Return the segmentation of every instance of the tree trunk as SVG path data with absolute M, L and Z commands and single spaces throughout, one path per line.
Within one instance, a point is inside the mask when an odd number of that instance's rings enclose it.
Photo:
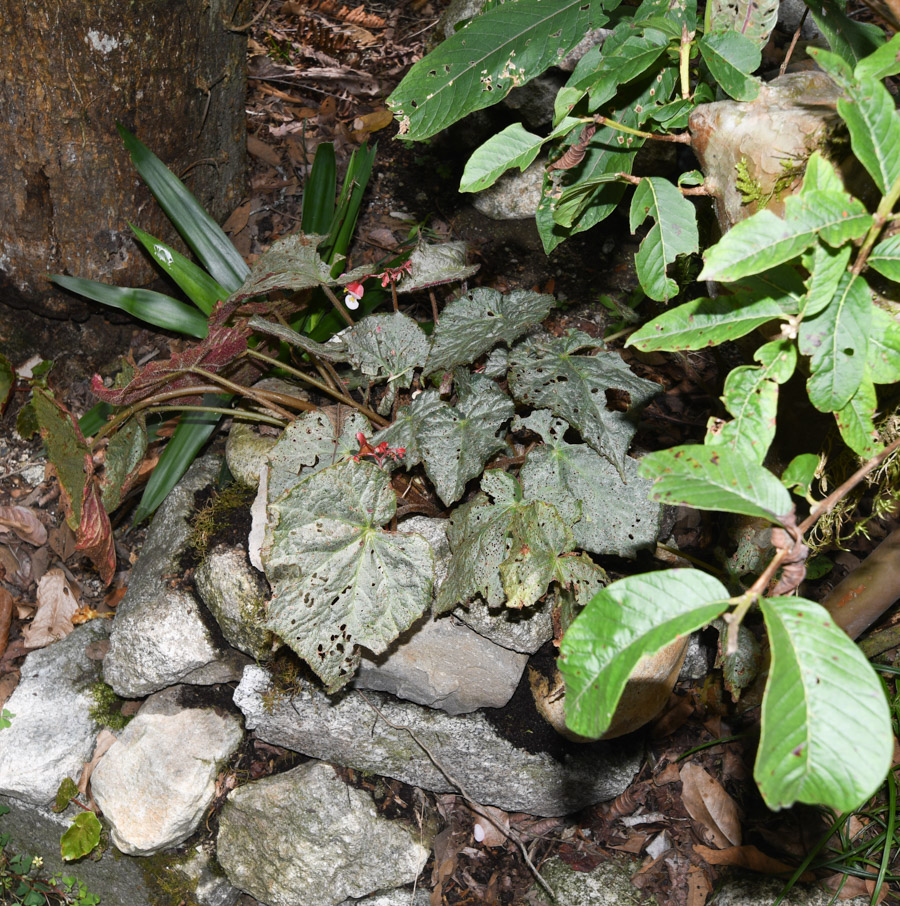
M 130 235 L 129 221 L 164 239 L 173 235 L 166 219 L 133 168 L 114 125 L 119 120 L 185 180 L 200 202 L 218 219 L 225 218 L 244 192 L 246 165 L 245 104 L 245 35 L 228 30 L 233 13 L 239 26 L 248 14 L 249 0 L 1 0 L 0 5 L 0 226 L 0 301 L 59 317 L 87 317 L 89 305 L 51 286 L 47 273 L 61 273 L 129 286 L 147 285 L 157 274 Z

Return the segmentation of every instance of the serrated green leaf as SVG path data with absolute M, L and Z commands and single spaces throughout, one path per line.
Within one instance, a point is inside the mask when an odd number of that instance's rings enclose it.
M 676 282 L 666 276 L 666 269 L 679 255 L 692 254 L 700 250 L 695 208 L 670 181 L 657 177 L 644 177 L 635 189 L 630 210 L 630 228 L 633 234 L 649 215 L 656 222 L 644 238 L 635 257 L 636 270 L 642 287 L 649 297 L 658 301 L 666 301 L 678 294 L 680 288 Z
M 207 318 L 195 308 L 164 294 L 148 290 L 114 286 L 96 281 L 61 275 L 51 275 L 50 280 L 57 285 L 106 305 L 126 312 L 152 325 L 202 339 L 206 337 L 208 330 Z
M 479 595 L 493 608 L 506 604 L 519 608 L 535 602 L 542 596 L 557 571 L 556 556 L 573 550 L 574 540 L 554 507 L 539 501 L 524 501 L 519 483 L 513 476 L 498 470 L 488 470 L 482 478 L 482 493 L 453 512 L 448 530 L 448 538 L 452 554 L 447 574 L 434 605 L 434 612 L 438 614 L 468 603 Z
M 791 460 L 781 477 L 782 483 L 789 488 L 796 487 L 801 495 L 808 496 L 811 492 L 811 486 L 819 467 L 820 457 L 814 454 L 800 454 Z
M 560 0 L 550 5 L 540 0 L 519 0 L 484 12 L 413 66 L 387 102 L 400 122 L 400 137 L 412 140 L 424 139 L 447 127 L 467 114 L 499 102 L 515 87 L 523 84 L 563 58 L 590 30 L 607 22 L 600 0 Z
M 96 815 L 91 811 L 85 811 L 75 816 L 72 820 L 71 826 L 64 832 L 60 840 L 61 856 L 64 861 L 71 861 L 79 859 L 87 855 L 100 843 L 101 825 Z
M 783 316 L 782 307 L 770 298 L 755 299 L 749 293 L 739 293 L 733 296 L 720 296 L 714 299 L 702 298 L 692 300 L 662 314 L 646 324 L 629 337 L 626 345 L 632 345 L 643 351 L 675 351 L 700 349 L 713 346 L 745 336 L 764 324 Z
M 860 384 L 856 392 L 846 405 L 834 413 L 839 430 L 844 441 L 855 453 L 864 459 L 868 459 L 878 454 L 883 448 L 874 425 L 874 417 L 878 403 L 874 384 L 867 376 Z
M 858 22 L 847 15 L 837 0 L 824 0 L 809 7 L 810 14 L 836 55 L 845 62 L 848 73 L 862 60 L 875 51 L 884 41 L 884 34 L 880 28 L 871 24 Z M 827 53 L 817 48 L 809 48 L 808 52 L 817 60 L 820 53 Z M 832 71 L 822 66 L 830 75 Z
M 512 348 L 510 356 L 509 386 L 514 398 L 531 407 L 548 409 L 579 430 L 584 440 L 615 466 L 621 475 L 624 471 L 625 455 L 635 429 L 630 413 L 644 405 L 659 389 L 658 385 L 635 376 L 617 353 L 602 350 L 593 356 L 575 354 L 582 348 L 595 346 L 596 342 L 580 331 L 570 331 L 563 337 L 540 336 L 523 339 Z M 625 391 L 629 398 L 628 412 L 611 412 L 606 403 L 606 392 L 614 388 Z
M 698 43 L 701 54 L 715 80 L 728 95 L 738 101 L 753 101 L 759 93 L 760 81 L 751 75 L 761 65 L 761 46 L 750 38 L 733 30 L 704 34 Z
M 900 73 L 900 34 L 895 34 L 888 42 L 860 61 L 854 69 L 854 76 L 858 79 L 868 78 L 881 79 Z
M 566 116 L 554 129 L 550 135 L 543 137 L 530 133 L 519 123 L 512 124 L 490 138 L 473 152 L 466 164 L 459 187 L 459 192 L 479 192 L 491 186 L 504 172 L 515 167 L 523 171 L 534 161 L 544 143 L 565 134 L 583 121 L 578 118 Z
M 479 265 L 466 265 L 467 246 L 465 242 L 452 242 L 430 243 L 422 241 L 416 247 L 409 258 L 410 268 L 409 274 L 397 285 L 397 293 L 408 293 L 466 279 L 478 271 Z M 352 278 L 352 273 L 341 277 L 343 284 Z
M 753 775 L 769 808 L 777 810 L 800 802 L 825 805 L 839 811 L 852 811 L 877 791 L 890 767 L 893 745 L 889 711 L 881 682 L 856 645 L 834 623 L 830 614 L 816 603 L 797 597 L 760 599 L 771 646 L 771 664 L 762 707 L 762 732 Z
M 778 385 L 768 377 L 767 369 L 748 366 L 739 366 L 731 371 L 726 380 L 722 400 L 727 410 L 733 417 L 731 421 L 720 423 L 717 419 L 707 433 L 704 444 L 713 448 L 728 448 L 745 458 L 762 464 L 774 437 L 778 398 Z
M 250 270 L 227 236 L 177 177 L 127 129 L 117 123 L 117 128 L 135 167 L 168 217 L 207 271 L 220 285 L 230 292 L 236 291 Z
M 608 728 L 620 696 L 631 673 L 642 656 L 654 653 L 672 641 L 701 627 L 720 615 L 727 607 L 728 591 L 717 579 L 696 570 L 684 569 L 649 573 L 620 580 L 599 591 L 573 623 L 562 640 L 558 664 L 566 685 L 565 709 L 567 726 L 576 733 L 587 738 L 599 738 Z
M 538 410 L 513 425 L 516 430 L 526 428 L 540 435 L 545 441 L 530 452 L 520 474 L 525 498 L 541 500 L 555 507 L 567 525 L 571 527 L 577 547 L 598 554 L 612 554 L 624 557 L 635 557 L 641 549 L 652 548 L 656 543 L 662 511 L 661 507 L 648 499 L 652 484 L 638 476 L 638 462 L 627 456 L 625 462 L 625 482 L 611 464 L 585 444 L 569 444 L 563 438 L 569 424 L 561 419 L 554 419 L 548 410 Z
M 649 454 L 641 460 L 640 475 L 655 482 L 653 498 L 670 505 L 685 504 L 700 509 L 722 510 L 749 516 L 758 516 L 777 523 L 790 512 L 792 504 L 788 492 L 774 475 L 756 462 L 727 448 L 708 447 L 703 445 L 685 445 Z
M 843 408 L 855 394 L 863 378 L 866 366 L 868 335 L 873 308 L 871 301 L 871 291 L 863 278 L 846 272 L 830 305 L 814 317 L 801 322 L 798 337 L 799 350 L 810 357 L 810 377 L 807 384 L 810 400 L 819 411 L 830 412 Z
M 900 282 L 900 234 L 896 234 L 876 244 L 866 261 L 868 265 L 887 278 L 895 282 Z
M 803 264 L 810 274 L 806 282 L 807 292 L 803 308 L 804 317 L 809 318 L 819 313 L 830 303 L 846 273 L 853 249 L 849 244 L 836 249 L 832 249 L 818 242 L 811 250 L 803 255 Z
M 556 303 L 553 297 L 528 290 L 517 290 L 504 295 L 493 289 L 479 287 L 451 301 L 443 311 L 434 332 L 432 346 L 425 365 L 424 375 L 449 370 L 457 366 L 470 363 L 499 343 L 510 345 L 527 330 L 541 322 Z
M 460 371 L 456 380 L 460 401 L 455 408 L 435 399 L 436 391 L 426 391 L 419 396 L 429 398 L 419 405 L 427 410 L 415 428 L 416 449 L 423 459 L 426 471 L 442 501 L 448 506 L 460 499 L 469 480 L 479 475 L 490 457 L 505 447 L 505 439 L 497 434 L 514 415 L 514 404 L 494 381 L 481 375 Z
M 107 513 L 112 513 L 120 504 L 124 496 L 136 480 L 147 449 L 148 438 L 144 420 L 140 413 L 131 418 L 111 436 L 106 452 L 105 466 L 101 482 L 102 504 Z
M 713 0 L 706 5 L 704 32 L 710 33 L 728 30 L 734 30 L 751 40 L 761 49 L 765 46 L 777 22 L 779 7 L 779 0 Z
M 873 306 L 867 348 L 867 367 L 871 380 L 876 384 L 888 384 L 900 382 L 900 323 L 890 314 L 877 306 Z
M 267 625 L 300 655 L 333 693 L 351 680 L 359 661 L 358 645 L 379 654 L 420 616 L 432 599 L 433 557 L 429 543 L 420 535 L 382 531 L 396 511 L 396 498 L 387 474 L 372 463 L 348 461 L 316 472 L 268 507 L 269 521 L 261 558 L 274 593 L 269 605 Z
M 302 413 L 288 426 L 268 453 L 269 473 L 267 491 L 269 502 L 274 502 L 315 472 L 340 462 L 359 451 L 358 433 L 369 434 L 371 427 L 367 419 L 355 410 L 333 411 L 316 410 Z
M 218 301 L 228 299 L 229 292 L 219 284 L 206 272 L 170 246 L 133 225 L 128 224 L 136 237 L 153 258 L 176 283 L 194 304 L 206 315 L 210 314 Z

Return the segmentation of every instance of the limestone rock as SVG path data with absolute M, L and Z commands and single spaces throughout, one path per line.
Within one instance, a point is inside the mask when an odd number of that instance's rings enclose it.
M 215 782 L 220 763 L 230 757 L 240 744 L 243 735 L 239 720 L 233 715 L 220 713 L 212 707 L 192 708 L 182 704 L 185 687 L 172 687 L 150 697 L 98 764 L 92 775 L 92 787 L 95 800 L 112 826 L 111 839 L 121 851 L 134 855 L 148 855 L 183 841 L 197 828 L 215 794 Z
M 87 657 L 86 648 L 93 642 L 108 638 L 109 624 L 104 620 L 94 620 L 77 628 L 64 639 L 30 653 L 22 665 L 20 683 L 3 707 L 14 715 L 9 726 L 0 733 L 0 792 L 36 805 L 49 805 L 54 799 L 59 785 L 67 776 L 77 781 L 84 763 L 90 759 L 99 727 L 88 713 L 94 704 L 90 686 L 100 680 L 100 662 Z
M 226 445 L 226 462 L 236 481 L 247 487 L 256 487 L 259 481 L 261 465 L 265 463 L 267 454 L 277 441 L 277 437 L 262 435 L 257 432 L 252 425 L 237 420 L 230 430 Z
M 200 597 L 215 618 L 229 644 L 256 659 L 261 659 L 271 652 L 272 635 L 265 627 L 265 607 L 268 591 L 265 581 L 248 563 L 246 552 L 243 548 L 219 545 L 210 552 L 195 572 L 194 579 Z
M 484 215 L 495 220 L 512 220 L 534 218 L 541 198 L 544 170 L 547 163 L 546 157 L 539 156 L 537 160 L 523 172 L 516 169 L 507 172 L 492 186 L 485 191 L 477 193 L 473 199 L 473 206 Z
M 218 859 L 233 884 L 270 906 L 335 906 L 348 898 L 357 898 L 413 882 L 426 862 L 429 850 L 418 840 L 418 833 L 400 822 L 380 817 L 368 793 L 346 786 L 327 763 L 309 762 L 289 771 L 246 784 L 231 792 L 221 814 L 217 845 Z
M 562 762 L 545 753 L 534 754 L 519 748 L 504 738 L 480 712 L 453 716 L 374 692 L 360 693 L 353 691 L 330 697 L 310 687 L 288 700 L 265 701 L 271 678 L 265 670 L 253 664 L 247 668 L 233 700 L 244 713 L 247 727 L 254 730 L 258 738 L 320 759 L 401 780 L 409 784 L 437 792 L 456 791 L 407 730 L 396 730 L 379 717 L 365 700 L 371 702 L 389 722 L 414 732 L 476 801 L 505 809 L 546 816 L 562 815 L 621 794 L 630 783 L 641 763 L 640 747 L 632 742 L 573 744 Z
M 119 696 L 129 698 L 142 697 L 176 683 L 212 684 L 236 680 L 248 659 L 225 644 L 212 620 L 191 592 L 170 587 L 168 577 L 181 575 L 179 561 L 190 535 L 189 518 L 193 511 L 195 492 L 214 482 L 220 467 L 220 459 L 205 456 L 194 463 L 154 516 L 138 561 L 133 570 L 128 589 L 118 609 L 111 635 L 110 650 L 104 662 L 104 678 Z

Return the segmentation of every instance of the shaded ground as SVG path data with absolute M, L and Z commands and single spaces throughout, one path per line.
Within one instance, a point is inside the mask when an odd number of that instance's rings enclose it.
M 726 866 L 739 866 L 785 877 L 821 834 L 825 820 L 813 810 L 796 809 L 774 816 L 763 804 L 751 779 L 761 679 L 734 705 L 711 664 L 708 677 L 680 685 L 662 714 L 646 732 L 647 762 L 632 787 L 615 801 L 562 820 L 513 815 L 503 817 L 537 866 L 556 853 L 577 870 L 587 871 L 617 853 L 634 857 L 634 886 L 666 903 L 702 905 Z M 248 105 L 251 159 L 251 193 L 225 225 L 243 254 L 251 260 L 277 238 L 298 229 L 303 182 L 318 142 L 334 141 L 342 165 L 382 111 L 385 95 L 419 54 L 442 5 L 438 0 L 372 0 L 355 20 L 329 0 L 308 4 L 276 0 L 258 6 L 261 18 L 251 29 L 251 94 Z M 547 260 L 532 221 L 493 222 L 477 212 L 456 190 L 463 162 L 452 139 L 414 147 L 391 140 L 392 125 L 370 135 L 380 143 L 373 181 L 350 260 L 353 265 L 383 257 L 419 225 L 443 237 L 466 239 L 481 269 L 473 282 L 502 289 L 538 287 L 570 303 L 557 317 L 556 327 L 576 327 L 599 337 L 606 320 L 595 300 L 604 292 L 624 300 L 636 285 L 630 261 L 636 246 L 624 220 L 614 217 L 590 233 L 565 243 Z M 124 320 L 115 324 L 99 313 L 84 322 L 52 322 L 0 308 L 0 350 L 18 365 L 33 356 L 54 361 L 53 381 L 74 411 L 85 411 L 92 403 L 88 385 L 93 372 L 110 373 L 116 356 L 130 349 L 138 363 L 169 354 L 177 339 Z M 528 904 L 535 879 L 511 837 L 479 847 L 472 836 L 474 816 L 460 796 L 429 797 L 446 826 L 419 883 L 433 890 L 433 904 Z M 38 552 L 0 534 L 0 579 L 16 599 L 9 645 L 0 659 L 0 707 L 14 687 L 25 650 L 20 631 L 33 614 L 35 580 L 50 566 L 62 566 L 81 586 L 84 606 L 100 614 L 112 614 L 140 545 L 141 531 L 127 532 L 127 519 L 117 534 L 120 573 L 109 592 L 71 551 L 71 538 L 62 527 Z M 727 352 L 676 357 L 626 355 L 634 370 L 663 384 L 664 392 L 647 410 L 637 442 L 646 449 L 700 439 L 709 415 L 717 412 L 722 376 L 733 363 L 719 360 Z M 17 402 L 0 421 L 0 505 L 34 506 L 49 526 L 60 526 L 53 483 L 45 478 L 40 441 L 24 441 L 13 432 Z M 251 742 L 228 771 L 255 778 L 292 765 L 291 755 L 275 747 Z M 675 541 L 705 557 L 716 547 L 737 544 L 721 535 L 721 527 L 699 517 L 677 523 Z M 401 813 L 418 799 L 393 780 L 380 786 L 380 807 L 388 814 Z M 499 721 L 518 729 L 537 719 L 520 694 Z M 698 767 L 717 782 L 708 788 L 705 812 L 697 806 Z M 861 538 L 844 560 L 847 568 L 871 549 L 872 543 Z M 614 578 L 635 569 L 635 564 L 610 558 L 605 564 Z M 347 780 L 364 786 L 372 781 L 348 771 Z M 710 652 L 716 647 L 716 632 L 705 635 Z M 873 530 L 883 535 L 893 524 L 887 520 Z

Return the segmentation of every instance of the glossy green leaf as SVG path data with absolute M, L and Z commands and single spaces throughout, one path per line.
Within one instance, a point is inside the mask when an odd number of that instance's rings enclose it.
M 777 22 L 779 7 L 778 0 L 711 0 L 706 4 L 704 32 L 711 33 L 732 30 L 741 34 L 752 41 L 761 49 L 765 46 Z
M 860 384 L 856 392 L 846 405 L 835 412 L 836 421 L 843 440 L 855 453 L 864 459 L 868 459 L 878 454 L 883 448 L 874 425 L 874 418 L 878 405 L 874 383 L 867 376 Z
M 845 276 L 853 249 L 849 244 L 836 249 L 830 248 L 818 242 L 813 248 L 802 256 L 803 264 L 810 275 L 806 282 L 807 292 L 803 308 L 804 317 L 809 318 L 821 312 L 833 299 L 841 282 Z
M 711 419 L 713 425 L 707 433 L 705 444 L 710 447 L 731 449 L 743 457 L 762 464 L 775 433 L 778 398 L 778 385 L 767 377 L 767 369 L 748 366 L 740 366 L 731 370 L 726 380 L 722 400 L 732 419 L 724 423 L 716 419 Z
M 520 341 L 510 352 L 509 384 L 512 394 L 519 402 L 537 408 L 548 409 L 580 431 L 583 439 L 615 466 L 621 474 L 624 470 L 624 458 L 635 429 L 632 412 L 646 403 L 659 389 L 659 385 L 640 378 L 633 374 L 617 353 L 601 350 L 595 355 L 577 355 L 578 350 L 597 346 L 595 341 L 580 331 L 571 331 L 563 337 L 537 336 Z M 611 411 L 607 404 L 606 392 L 614 388 L 626 392 L 629 403 L 628 412 Z
M 867 366 L 870 377 L 875 384 L 890 384 L 900 382 L 900 323 L 890 314 L 877 306 L 872 307 L 867 349 Z
M 856 645 L 834 623 L 830 614 L 819 605 L 796 596 L 760 600 L 771 646 L 771 663 L 762 706 L 762 731 L 753 775 L 769 808 L 777 810 L 799 802 L 826 805 L 838 811 L 852 811 L 877 791 L 890 767 L 894 743 L 888 707 L 881 682 Z
M 631 34 L 623 41 L 613 46 L 612 36 L 608 37 L 603 45 L 599 66 L 582 74 L 580 78 L 570 79 L 569 85 L 588 92 L 591 97 L 590 109 L 595 110 L 615 95 L 619 86 L 624 85 L 641 76 L 656 63 L 668 45 L 668 38 L 661 32 L 648 28 L 642 35 Z
M 811 493 L 811 488 L 820 464 L 820 456 L 808 453 L 795 456 L 788 465 L 781 477 L 782 483 L 789 488 L 797 488 L 800 494 L 807 496 Z
M 417 534 L 384 531 L 381 527 L 395 516 L 397 499 L 387 473 L 372 463 L 348 461 L 317 471 L 268 507 L 268 523 L 261 558 L 274 593 L 269 605 L 267 625 L 300 655 L 333 693 L 351 680 L 359 662 L 359 645 L 378 655 L 421 615 L 432 599 L 433 557 L 428 540 Z
M 387 102 L 400 122 L 400 137 L 410 139 L 426 138 L 447 127 L 467 114 L 499 102 L 515 87 L 523 84 L 563 58 L 592 29 L 604 24 L 607 19 L 601 0 L 559 0 L 549 5 L 541 0 L 518 0 L 513 4 L 504 4 L 483 13 L 413 66 Z
M 811 375 L 807 383 L 810 400 L 817 409 L 824 412 L 836 411 L 844 407 L 857 391 L 865 373 L 869 327 L 872 314 L 871 291 L 863 278 L 846 273 L 830 305 L 814 317 L 801 322 L 798 337 L 800 351 L 810 357 Z
M 833 163 L 823 156 L 821 152 L 817 150 L 812 153 L 807 160 L 804 172 L 800 195 L 804 195 L 814 191 L 823 191 L 845 193 L 843 182 Z
M 608 727 L 628 678 L 642 656 L 654 653 L 667 644 L 694 631 L 719 616 L 727 607 L 728 591 L 718 580 L 697 570 L 681 569 L 648 573 L 620 580 L 599 591 L 570 626 L 561 643 L 558 665 L 566 684 L 565 710 L 567 726 L 577 734 L 590 738 L 599 738 Z
M 124 311 L 152 325 L 199 338 L 205 338 L 208 330 L 207 319 L 204 314 L 193 307 L 166 295 L 149 290 L 120 287 L 82 278 L 59 275 L 53 275 L 49 278 L 59 286 L 111 307 Z
M 479 287 L 454 299 L 444 308 L 433 335 L 432 346 L 424 370 L 425 375 L 449 370 L 457 366 L 471 363 L 499 343 L 510 345 L 529 329 L 541 323 L 556 303 L 552 296 L 527 290 L 515 290 L 507 294 L 502 294 L 494 289 Z
M 756 351 L 754 358 L 761 363 L 767 378 L 779 384 L 785 384 L 792 376 L 796 368 L 797 360 L 797 351 L 795 343 L 789 338 L 781 337 L 765 344 Z
M 136 168 L 173 224 L 209 274 L 225 289 L 232 292 L 240 286 L 250 270 L 227 236 L 177 177 L 129 131 L 119 124 L 117 128 Z
M 63 834 L 60 841 L 61 856 L 64 861 L 71 861 L 79 859 L 87 855 L 99 844 L 102 827 L 96 815 L 91 811 L 84 811 L 74 817 L 70 826 Z
M 759 93 L 760 81 L 751 75 L 761 64 L 761 46 L 750 38 L 734 30 L 728 31 L 704 34 L 698 43 L 700 52 L 715 80 L 728 95 L 738 101 L 753 101 Z
M 900 282 L 900 234 L 895 234 L 880 242 L 873 248 L 867 259 L 866 263 L 881 274 L 894 282 Z
M 789 513 L 792 505 L 788 492 L 774 475 L 755 461 L 728 448 L 709 447 L 702 445 L 685 445 L 649 454 L 641 460 L 640 475 L 654 481 L 653 498 L 670 505 L 684 504 L 700 509 L 720 510 L 750 516 L 757 516 L 776 522 Z
M 641 286 L 649 297 L 658 301 L 667 301 L 680 291 L 678 284 L 666 276 L 666 268 L 680 255 L 692 254 L 700 250 L 695 207 L 671 182 L 658 177 L 646 177 L 636 186 L 630 210 L 630 228 L 633 234 L 648 216 L 656 222 L 644 238 L 635 257 L 635 265 Z
M 336 277 L 342 273 L 346 256 L 357 224 L 362 202 L 371 174 L 377 147 L 377 143 L 370 149 L 364 144 L 352 153 L 349 161 L 329 233 L 320 248 L 323 258 L 332 265 L 331 276 Z
M 714 299 L 699 297 L 665 312 L 646 324 L 629 337 L 627 344 L 644 351 L 675 351 L 700 349 L 713 346 L 745 336 L 764 324 L 783 316 L 782 308 L 770 298 L 755 299 L 746 292 L 731 296 L 722 295 Z
M 873 24 L 859 22 L 847 15 L 839 0 L 822 0 L 809 7 L 810 14 L 832 49 L 848 66 L 849 71 L 884 43 L 884 32 Z M 814 56 L 818 48 L 809 48 L 809 53 Z
M 153 258 L 177 284 L 193 303 L 206 315 L 210 314 L 218 301 L 227 299 L 230 294 L 203 270 L 173 248 L 133 225 L 129 224 L 131 230 Z
M 891 39 L 859 62 L 854 69 L 854 76 L 858 79 L 868 78 L 881 79 L 900 73 L 900 33 L 894 35 Z
M 335 201 L 337 186 L 336 160 L 333 142 L 321 142 L 317 145 L 312 167 L 303 187 L 303 193 L 301 215 L 301 231 L 308 235 L 320 235 L 327 236 L 331 230 L 335 214 Z

